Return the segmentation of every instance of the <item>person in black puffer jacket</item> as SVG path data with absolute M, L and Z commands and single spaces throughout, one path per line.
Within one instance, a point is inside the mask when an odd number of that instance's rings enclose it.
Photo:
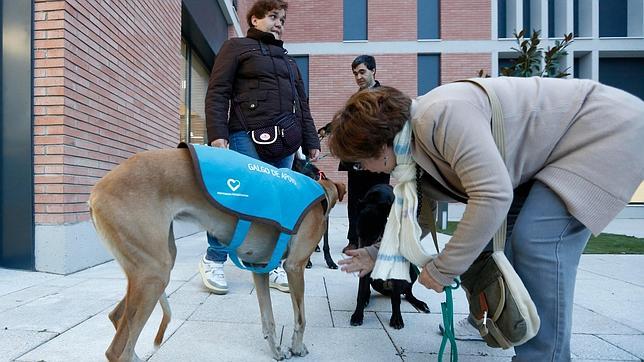
M 302 130 L 302 147 L 312 160 L 318 160 L 320 149 L 320 144 L 310 111 L 301 76 L 295 61 L 288 55 L 280 38 L 283 32 L 288 4 L 282 0 L 259 0 L 254 3 L 247 14 L 247 22 L 250 27 L 246 37 L 226 40 L 216 57 L 214 66 L 209 81 L 205 102 L 205 107 L 208 144 L 214 147 L 228 148 L 260 160 L 260 158 L 248 131 L 271 125 L 281 113 L 294 111 Z M 208 235 L 209 246 L 199 265 L 203 283 L 211 291 L 218 294 L 226 294 L 228 289 L 223 270 L 223 265 L 227 258 L 227 252 L 215 237 Z M 280 267 L 270 274 L 270 286 L 285 292 L 289 291 L 284 270 Z M 291 168 L 295 154 L 291 154 L 276 160 L 269 160 L 272 165 L 279 168 Z

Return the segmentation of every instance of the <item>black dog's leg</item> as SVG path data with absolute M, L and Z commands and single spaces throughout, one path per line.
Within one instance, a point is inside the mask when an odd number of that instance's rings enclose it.
M 430 309 L 426 303 L 418 299 L 412 294 L 411 285 L 410 285 L 408 289 L 409 290 L 405 292 L 405 299 L 417 309 L 418 311 L 426 313 L 430 313 Z
M 409 284 L 404 280 L 389 280 L 392 284 L 391 305 L 392 303 L 392 314 L 389 325 L 395 329 L 402 329 L 404 326 L 404 322 L 402 317 L 400 308 L 401 302 L 401 294 L 403 291 L 404 284 Z
M 411 282 L 404 286 L 403 293 L 405 295 L 405 299 L 417 309 L 418 311 L 426 313 L 430 313 L 430 309 L 426 303 L 418 299 L 414 296 L 412 290 L 414 284 L 418 277 L 418 269 L 414 266 L 410 264 L 410 274 Z
M 323 245 L 324 257 L 327 264 L 328 268 L 333 269 L 338 269 L 338 267 L 331 257 L 330 252 L 328 233 L 328 218 L 326 222 L 327 224 L 327 230 L 324 235 L 324 241 Z
M 369 280 L 371 275 L 369 274 L 365 276 L 360 278 L 357 297 L 356 308 L 350 320 L 350 324 L 353 326 L 358 326 L 363 324 L 364 310 L 369 303 L 370 293 L 370 285 Z

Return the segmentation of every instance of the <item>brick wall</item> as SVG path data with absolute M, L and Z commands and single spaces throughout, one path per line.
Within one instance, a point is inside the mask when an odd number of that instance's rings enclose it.
M 484 69 L 484 74 L 491 74 L 491 53 L 446 53 L 441 55 L 441 84 L 449 83 L 457 80 L 470 78 L 478 76 L 479 69 Z
M 343 36 L 343 0 L 313 1 L 291 0 L 289 4 L 283 39 L 286 42 L 326 42 L 342 40 Z
M 115 2 L 71 0 L 61 1 L 36 0 L 35 4 L 34 41 L 35 62 L 34 67 L 34 163 L 35 185 L 35 223 L 40 224 L 58 224 L 80 222 L 88 219 L 86 200 L 93 184 L 104 174 L 132 154 L 141 150 L 175 146 L 178 140 L 180 72 L 181 0 L 131 0 Z
M 417 40 L 417 0 L 400 0 L 393 2 L 390 0 L 373 0 L 368 2 L 368 37 L 369 41 L 392 41 Z
M 356 55 L 338 55 L 310 56 L 309 61 L 309 79 L 310 105 L 313 117 L 318 128 L 330 122 L 334 115 L 357 89 L 351 70 L 351 63 Z M 377 79 L 384 85 L 392 86 L 397 88 L 413 97 L 417 92 L 416 69 L 416 54 L 410 54 L 380 55 L 374 54 L 377 64 Z M 320 160 L 316 165 L 335 181 L 346 181 L 346 172 L 337 172 L 338 161 L 330 156 Z M 327 141 L 322 141 L 322 154 L 328 154 Z M 404 68 L 399 65 L 405 64 Z
M 441 26 L 440 31 L 441 39 L 446 40 L 466 40 L 491 39 L 491 0 L 442 0 L 440 4 L 440 18 Z
M 288 2 L 288 8 L 283 36 L 284 42 L 325 42 L 342 40 L 343 34 L 343 0 L 313 1 L 292 0 Z M 255 0 L 239 0 L 237 4 L 237 12 L 244 35 L 246 34 L 248 27 L 246 19 L 246 15 Z

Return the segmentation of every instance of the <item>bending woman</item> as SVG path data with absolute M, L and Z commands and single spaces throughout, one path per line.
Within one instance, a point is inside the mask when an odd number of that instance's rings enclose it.
M 443 85 L 413 100 L 394 88 L 382 87 L 355 94 L 335 116 L 329 144 L 332 153 L 340 159 L 359 162 L 362 168 L 372 171 L 392 173 L 402 183 L 412 183 L 408 189 L 421 190 L 422 202 L 420 221 L 428 219 L 430 201 L 467 202 L 462 219 L 445 248 L 423 266 L 419 281 L 427 287 L 439 292 L 467 269 L 490 241 L 506 216 L 508 220 L 506 247 L 508 257 L 531 295 L 541 319 L 541 328 L 534 338 L 515 349 L 517 361 L 569 361 L 573 299 L 576 273 L 581 254 L 591 234 L 599 234 L 625 206 L 644 177 L 644 102 L 626 92 L 588 80 L 535 78 L 491 78 L 478 80 L 498 95 L 503 115 L 505 162 L 494 141 L 490 124 L 492 111 L 487 93 L 476 84 L 460 82 Z M 378 250 L 373 248 L 346 252 L 353 257 L 341 262 L 344 271 L 365 274 L 373 269 Z M 413 216 L 398 232 L 401 241 L 419 225 Z M 378 264 L 392 263 L 392 258 L 380 258 Z M 408 174 L 414 165 L 419 171 L 416 176 Z

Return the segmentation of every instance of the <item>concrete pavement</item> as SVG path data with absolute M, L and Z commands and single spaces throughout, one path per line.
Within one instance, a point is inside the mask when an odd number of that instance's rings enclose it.
M 0 269 L 0 361 L 101 361 L 114 333 L 107 315 L 124 294 L 126 282 L 118 265 L 113 261 L 66 276 L 43 273 Z M 227 263 L 225 269 L 231 292 L 223 296 L 210 294 L 201 285 L 197 264 L 206 247 L 205 233 L 199 233 L 177 240 L 178 256 L 167 291 L 174 316 L 160 350 L 155 350 L 152 343 L 161 315 L 158 306 L 140 337 L 136 352 L 140 357 L 152 361 L 270 361 L 271 357 L 267 344 L 262 337 L 259 311 L 250 274 Z M 371 302 L 366 311 L 364 325 L 356 328 L 349 325 L 349 318 L 354 309 L 358 278 L 326 267 L 321 253 L 313 253 L 313 268 L 305 271 L 306 287 L 305 299 L 307 323 L 304 339 L 310 353 L 301 361 L 435 361 L 441 340 L 437 326 L 441 319 L 440 304 L 444 297 L 417 285 L 413 288 L 416 296 L 430 305 L 431 314 L 419 313 L 404 300 L 402 306 L 405 329 L 394 330 L 388 326 L 391 307 L 388 299 L 373 292 Z M 578 273 L 572 343 L 573 358 L 577 361 L 644 361 L 644 255 L 583 255 Z M 483 342 L 466 342 L 458 341 L 459 361 L 509 361 L 513 352 L 488 348 Z M 292 309 L 289 295 L 271 289 L 278 333 L 284 346 L 289 346 L 292 331 Z M 346 243 L 346 206 L 340 205 L 332 212 L 329 231 L 332 254 L 336 260 L 341 258 L 340 250 Z M 461 289 L 455 291 L 455 321 L 465 316 L 467 305 Z

